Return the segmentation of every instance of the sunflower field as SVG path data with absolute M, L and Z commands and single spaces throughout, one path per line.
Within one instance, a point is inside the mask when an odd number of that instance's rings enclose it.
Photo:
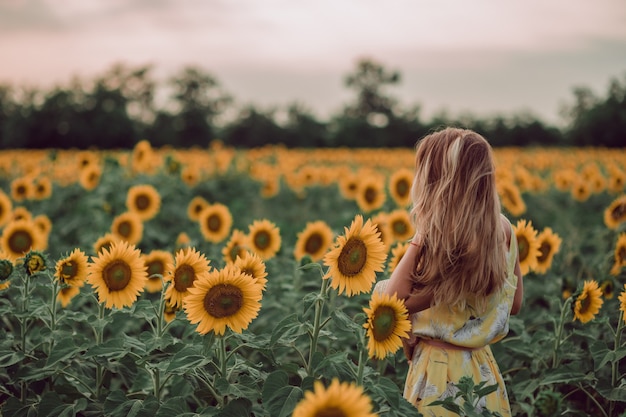
M 0 406 L 1 416 L 126 416 L 315 417 L 419 416 L 401 395 L 408 366 L 400 343 L 410 327 L 403 302 L 373 292 L 376 283 L 388 277 L 403 255 L 414 232 L 408 213 L 414 161 L 414 149 L 289 149 L 279 146 L 235 150 L 216 140 L 204 149 L 154 148 L 145 140 L 129 150 L 8 150 L 0 153 Z M 496 148 L 497 179 L 503 210 L 516 229 L 526 297 L 520 314 L 511 318 L 509 336 L 491 346 L 505 380 L 514 416 L 620 416 L 626 411 L 624 328 L 626 324 L 626 151 L 595 148 Z M 463 380 L 459 393 L 471 403 L 490 388 Z M 464 411 L 448 398 L 448 406 L 460 415 L 479 415 Z

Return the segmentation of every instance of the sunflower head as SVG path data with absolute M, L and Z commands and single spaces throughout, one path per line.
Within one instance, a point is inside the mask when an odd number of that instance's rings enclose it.
M 76 287 L 82 287 L 87 276 L 88 259 L 84 252 L 77 248 L 72 251 L 70 255 L 56 262 L 55 276 L 62 284 L 69 285 Z
M 293 417 L 375 417 L 378 415 L 373 412 L 372 400 L 364 393 L 363 388 L 353 383 L 347 382 L 341 382 L 334 378 L 327 389 L 321 381 L 315 381 L 314 386 L 314 390 L 306 392 L 303 399 L 297 404 L 293 412 Z
M 66 308 L 70 303 L 73 298 L 80 293 L 80 288 L 75 286 L 65 285 L 60 288 L 56 298 L 57 302 L 59 302 L 63 308 Z
M 578 291 L 572 296 L 574 300 L 572 307 L 574 316 L 574 320 L 579 319 L 582 323 L 586 323 L 592 320 L 598 313 L 603 303 L 602 295 L 602 291 L 599 287 L 597 281 L 593 280 L 585 281 L 582 289 Z
M 23 260 L 23 265 L 27 275 L 32 276 L 32 275 L 45 270 L 47 265 L 46 258 L 45 254 L 39 251 L 31 251 L 26 254 Z
M 123 239 L 112 244 L 109 250 L 105 249 L 98 254 L 88 266 L 88 274 L 87 281 L 97 293 L 99 302 L 105 304 L 106 308 L 130 306 L 135 302 L 139 294 L 144 288 L 147 277 L 146 267 L 142 260 L 140 251 Z
M 242 257 L 248 252 L 249 246 L 248 240 L 248 236 L 240 230 L 236 229 L 231 233 L 231 236 L 223 248 L 221 252 L 225 263 L 233 263 L 238 257 Z
M 196 281 L 208 273 L 210 269 L 210 261 L 201 253 L 194 248 L 182 248 L 176 252 L 174 259 L 174 263 L 167 266 L 168 275 L 164 278 L 172 284 L 167 287 L 165 295 L 172 305 L 178 308 L 182 306 L 183 300 L 188 294 L 188 290 L 195 285 Z
M 615 199 L 605 210 L 604 213 L 604 221 L 606 226 L 611 229 L 616 229 L 622 222 L 626 221 L 626 194 L 625 194 Z
M 267 280 L 267 275 L 265 263 L 263 261 L 257 254 L 249 252 L 244 252 L 242 256 L 237 258 L 234 263 L 234 266 L 238 268 L 244 274 L 249 276 L 264 289 L 266 288 Z
M 129 211 L 136 213 L 142 221 L 150 220 L 158 214 L 161 204 L 161 199 L 160 195 L 154 186 L 146 184 L 139 184 L 131 187 L 127 192 L 126 205 Z
M 333 233 L 330 227 L 323 221 L 315 221 L 307 224 L 305 228 L 302 232 L 298 233 L 297 240 L 294 250 L 294 256 L 296 260 L 300 260 L 307 254 L 312 260 L 317 261 L 323 258 L 323 256 L 332 244 Z
M 334 248 L 327 253 L 324 258 L 324 264 L 329 268 L 323 279 L 332 278 L 330 286 L 338 290 L 340 294 L 344 292 L 350 296 L 370 291 L 372 286 L 376 279 L 376 272 L 382 272 L 387 255 L 385 246 L 381 240 L 376 228 L 369 219 L 364 224 L 362 215 L 356 215 L 349 229 L 345 227 L 345 234 L 337 237 Z
M 0 259 L 0 284 L 5 284 L 3 283 L 8 282 L 14 270 L 14 266 L 13 262 L 9 259 L 6 259 L 6 257 L 2 257 L 2 259 Z
M 249 227 L 248 240 L 251 250 L 258 254 L 263 260 L 267 260 L 273 258 L 280 249 L 281 243 L 280 229 L 273 223 L 266 219 L 261 220 L 255 220 Z
M 363 308 L 367 316 L 367 322 L 363 325 L 367 330 L 369 355 L 373 358 L 382 359 L 387 355 L 395 353 L 398 349 L 402 347 L 402 338 L 407 338 L 411 329 L 411 324 L 406 306 L 395 295 L 391 296 L 377 292 L 374 292 L 370 301 L 369 308 Z
M 183 306 L 189 321 L 193 324 L 198 324 L 197 333 L 204 334 L 212 331 L 217 335 L 223 335 L 228 327 L 235 332 L 240 333 L 248 327 L 250 323 L 258 314 L 261 307 L 262 287 L 248 276 L 233 265 L 227 265 L 222 269 L 213 271 L 199 278 L 193 287 L 189 288 L 189 294 L 184 300 Z
M 31 250 L 45 250 L 47 244 L 45 236 L 43 236 L 37 227 L 32 221 L 26 220 L 17 220 L 9 223 L 3 230 L 1 238 L 1 246 L 9 257 L 16 259 L 22 257 Z
M 531 222 L 523 219 L 520 219 L 514 227 L 514 231 L 518 242 L 519 261 L 522 274 L 526 274 L 537 266 L 537 259 L 540 254 L 540 245 L 537 239 L 537 232 L 533 227 Z
M 202 209 L 202 210 L 198 216 L 198 220 L 203 237 L 208 241 L 215 243 L 220 242 L 226 238 L 230 232 L 233 221 L 232 215 L 227 206 L 219 203 L 211 204 Z

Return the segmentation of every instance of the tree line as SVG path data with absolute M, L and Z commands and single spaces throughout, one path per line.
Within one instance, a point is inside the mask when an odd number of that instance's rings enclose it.
M 0 84 L 0 149 L 23 148 L 86 149 L 92 147 L 103 149 L 132 148 L 138 141 L 146 139 L 155 147 L 168 145 L 178 147 L 206 146 L 211 140 L 218 139 L 228 146 L 249 148 L 272 144 L 281 144 L 287 147 L 412 147 L 418 138 L 443 125 L 454 125 L 470 128 L 484 135 L 495 146 L 589 146 L 626 147 L 626 80 L 612 79 L 605 96 L 598 96 L 587 87 L 573 88 L 573 103 L 563 110 L 567 123 L 565 129 L 551 126 L 528 114 L 484 118 L 468 116 L 454 118 L 441 114 L 427 121 L 421 118 L 419 105 L 404 109 L 386 89 L 401 82 L 401 74 L 369 58 L 358 61 L 352 73 L 345 76 L 344 86 L 354 92 L 354 99 L 336 114 L 323 122 L 302 104 L 291 104 L 282 109 L 263 110 L 253 105 L 237 108 L 233 97 L 227 93 L 213 75 L 199 67 L 186 67 L 160 85 L 154 79 L 150 65 L 132 67 L 119 63 L 91 81 L 72 79 L 68 85 L 47 90 Z M 158 93 L 164 93 L 166 98 L 159 104 Z

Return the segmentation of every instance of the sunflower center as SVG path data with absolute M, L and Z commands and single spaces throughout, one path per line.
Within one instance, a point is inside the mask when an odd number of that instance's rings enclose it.
M 239 256 L 243 253 L 243 249 L 240 245 L 234 244 L 228 252 L 228 255 L 230 259 L 234 262 L 237 258 L 237 256 Z
M 132 274 L 131 269 L 127 263 L 121 260 L 117 260 L 112 262 L 105 267 L 102 274 L 104 280 L 107 286 L 110 291 L 120 291 L 127 287 L 130 281 Z
M 27 194 L 27 189 L 25 186 L 21 185 L 17 187 L 16 188 L 16 193 L 18 196 L 22 196 Z
M 613 209 L 611 213 L 611 217 L 616 220 L 618 220 L 626 216 L 626 204 L 619 204 Z
M 152 261 L 147 264 L 147 268 L 148 276 L 151 276 L 156 274 L 161 275 L 163 275 L 165 269 L 163 263 L 159 261 Z
M 118 233 L 122 236 L 126 238 L 127 238 L 132 235 L 133 228 L 132 224 L 128 221 L 122 221 L 118 226 Z
M 305 252 L 311 254 L 316 254 L 322 247 L 323 241 L 322 237 L 318 234 L 313 234 L 306 240 L 305 245 Z
M 589 308 L 591 304 L 591 301 L 589 296 L 588 295 L 583 298 L 581 296 L 580 303 L 580 312 L 581 314 L 585 314 Z
M 220 216 L 215 214 L 212 214 L 207 218 L 206 223 L 208 229 L 214 232 L 216 232 L 220 230 L 222 225 L 222 221 Z
M 254 243 L 256 247 L 262 250 L 267 248 L 269 247 L 271 242 L 271 238 L 270 234 L 266 231 L 260 231 L 254 235 Z
M 618 262 L 621 264 L 625 262 L 626 262 L 626 247 L 620 247 L 617 253 Z
M 523 236 L 521 236 L 518 243 L 519 253 L 520 262 L 523 262 L 528 256 L 530 248 L 530 245 L 527 239 Z
M 317 411 L 316 412 L 313 417 L 346 417 L 346 414 L 340 409 L 336 407 L 330 406 Z
M 75 277 L 78 271 L 78 264 L 71 260 L 69 260 L 62 265 L 61 270 L 61 275 L 63 279 L 69 279 Z
M 408 195 L 410 188 L 409 182 L 404 179 L 397 181 L 396 187 L 396 191 L 399 196 L 404 197 Z
M 537 259 L 539 263 L 546 261 L 551 251 L 551 245 L 547 242 L 542 242 L 539 249 L 540 253 Z
M 380 306 L 375 311 L 372 319 L 373 329 L 373 336 L 376 341 L 383 341 L 388 339 L 393 334 L 396 323 L 396 317 L 394 309 L 389 306 Z
M 338 258 L 338 269 L 343 275 L 352 276 L 359 274 L 362 270 L 367 260 L 367 248 L 364 242 L 360 239 L 352 237 L 345 244 Z
M 408 228 L 406 223 L 402 221 L 398 220 L 399 221 L 395 221 L 392 223 L 392 227 L 396 234 L 403 235 L 406 233 Z
M 135 205 L 138 210 L 143 211 L 144 211 L 151 207 L 151 202 L 150 198 L 146 195 L 145 194 L 141 194 L 136 197 L 135 201 Z
M 212 316 L 218 318 L 222 318 L 231 316 L 237 313 L 241 308 L 243 304 L 243 295 L 240 289 L 236 286 L 228 284 L 220 284 L 211 288 L 207 293 L 204 299 L 204 309 Z
M 368 203 L 372 203 L 377 200 L 376 199 L 378 195 L 378 193 L 376 189 L 371 187 L 368 187 L 364 192 L 364 198 Z
M 177 268 L 174 277 L 174 283 L 175 289 L 179 292 L 185 292 L 188 288 L 192 286 L 195 279 L 196 278 L 194 269 L 189 265 L 184 264 Z
M 18 230 L 12 234 L 8 240 L 8 245 L 10 250 L 14 253 L 23 253 L 28 252 L 31 248 L 33 244 L 33 237 L 28 231 L 24 230 Z

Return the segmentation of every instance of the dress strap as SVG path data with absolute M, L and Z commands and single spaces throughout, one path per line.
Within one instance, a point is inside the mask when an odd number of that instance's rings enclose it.
M 511 228 L 510 245 L 508 254 L 507 259 L 507 272 L 509 276 L 514 273 L 515 264 L 517 257 L 518 248 L 518 244 L 514 228 L 511 223 Z

